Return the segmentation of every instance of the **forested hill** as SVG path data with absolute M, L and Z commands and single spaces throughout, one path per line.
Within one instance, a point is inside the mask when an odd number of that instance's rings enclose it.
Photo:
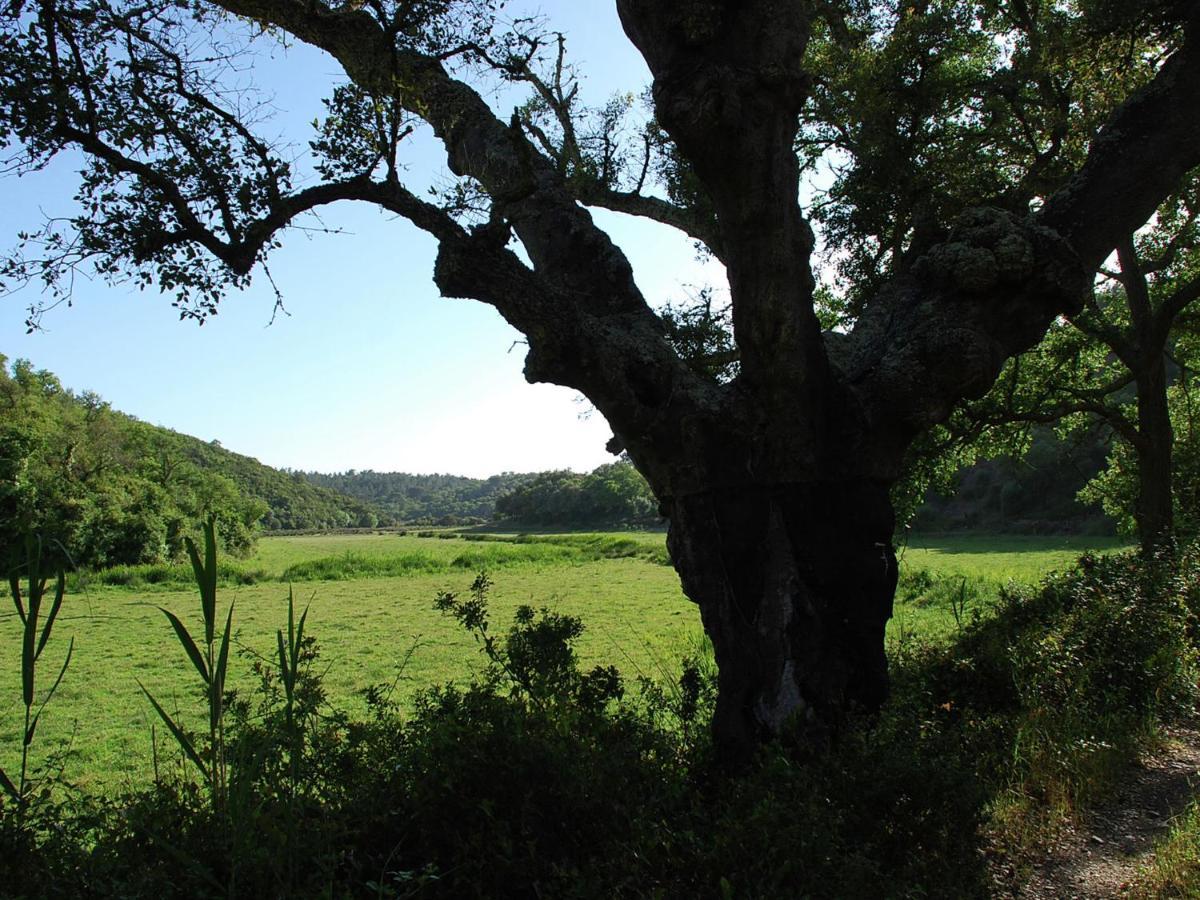
M 599 466 L 589 474 L 564 470 L 525 474 L 505 473 L 481 480 L 449 475 L 418 475 L 364 471 L 333 474 L 303 473 L 314 484 L 335 489 L 377 505 L 388 515 L 401 522 L 457 525 L 495 521 L 516 528 L 592 528 L 658 524 L 657 505 L 643 477 L 625 460 Z
M 51 373 L 20 360 L 10 366 L 0 354 L 0 553 L 20 547 L 19 534 L 32 527 L 63 545 L 78 565 L 94 566 L 157 561 L 182 555 L 184 539 L 205 516 L 216 515 L 227 551 L 246 552 L 260 527 L 301 529 L 377 525 L 383 517 L 372 505 L 311 484 L 298 474 L 285 473 L 211 443 L 145 423 L 113 409 L 94 393 L 70 391 Z
M 394 472 L 352 471 L 330 474 L 311 472 L 298 473 L 314 485 L 338 491 L 378 507 L 389 518 L 402 523 L 459 524 L 488 521 L 493 518 L 497 500 L 534 480 L 535 474 L 504 473 L 481 479 L 444 474 L 419 475 Z

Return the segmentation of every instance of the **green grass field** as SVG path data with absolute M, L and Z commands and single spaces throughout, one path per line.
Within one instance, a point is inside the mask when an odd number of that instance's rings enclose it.
M 308 630 L 319 642 L 329 695 L 342 708 L 361 709 L 361 691 L 370 684 L 394 683 L 401 697 L 438 682 L 466 679 L 482 662 L 473 639 L 432 608 L 438 591 L 467 591 L 476 571 L 486 566 L 495 582 L 491 597 L 493 629 L 506 627 L 519 604 L 546 606 L 583 617 L 587 629 L 580 647 L 585 663 L 614 663 L 628 676 L 669 677 L 682 655 L 700 645 L 698 610 L 682 596 L 676 574 L 667 564 L 662 533 L 425 537 L 392 534 L 266 537 L 254 557 L 237 565 L 266 576 L 253 584 L 227 583 L 219 592 L 220 615 L 233 602 L 238 658 L 230 663 L 234 687 L 248 688 L 252 656 L 273 652 L 275 630 L 286 623 L 289 576 L 299 605 L 311 604 Z M 69 671 L 38 729 L 34 758 L 67 743 L 66 776 L 85 786 L 143 783 L 151 771 L 151 727 L 157 718 L 136 684 L 139 680 L 169 708 L 199 721 L 200 699 L 188 664 L 159 606 L 170 609 L 195 628 L 200 606 L 194 590 L 179 583 L 136 587 L 102 586 L 94 579 L 79 592 L 68 595 L 61 620 L 43 658 L 40 685 L 52 678 L 72 636 L 76 647 Z M 1085 548 L 1110 549 L 1116 542 L 1092 539 L 1072 542 L 1059 538 L 956 538 L 908 542 L 901 565 L 962 578 L 978 608 L 1007 580 L 1035 581 L 1048 570 L 1067 564 Z M 20 754 L 20 627 L 12 609 L 0 621 L 0 765 L 11 771 Z M 935 637 L 958 626 L 945 589 L 901 592 L 890 634 L 893 641 L 915 634 Z

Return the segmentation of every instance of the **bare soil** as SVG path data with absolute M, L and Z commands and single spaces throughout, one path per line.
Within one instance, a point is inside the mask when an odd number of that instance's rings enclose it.
M 1156 843 L 1168 832 L 1173 817 L 1181 814 L 1200 792 L 1200 723 L 1170 728 L 1164 745 L 1130 768 L 1122 785 L 1110 798 L 1084 815 L 1074 826 L 1066 829 L 1042 859 L 1035 861 L 1030 878 L 1009 894 L 1023 900 L 1094 900 L 1098 898 L 1118 898 L 1126 895 L 1141 869 L 1153 860 Z

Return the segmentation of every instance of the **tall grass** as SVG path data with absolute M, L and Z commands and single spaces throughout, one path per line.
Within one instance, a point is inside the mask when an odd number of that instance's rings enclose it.
M 38 663 L 46 647 L 63 604 L 66 578 L 62 566 L 57 569 L 53 598 L 48 612 L 42 620 L 43 604 L 47 597 L 47 578 L 42 575 L 42 538 L 29 535 L 26 539 L 26 590 L 22 592 L 19 570 L 9 574 L 10 595 L 22 627 L 21 660 L 21 692 L 24 711 L 23 720 L 20 769 L 15 781 L 0 767 L 0 786 L 23 814 L 28 802 L 31 786 L 29 763 L 31 747 L 43 712 L 61 684 L 71 660 L 74 648 L 74 637 L 70 642 L 57 676 L 40 701 L 36 689 Z
M 215 520 L 209 518 L 204 527 L 205 548 L 203 558 L 193 540 L 186 538 L 186 546 L 191 560 L 194 577 L 200 596 L 203 625 L 202 650 L 180 618 L 166 608 L 160 608 L 170 623 L 181 646 L 203 683 L 208 712 L 209 734 L 206 758 L 187 732 L 139 681 L 139 686 L 185 754 L 199 769 L 207 782 L 215 809 L 223 811 L 227 800 L 228 770 L 225 739 L 225 689 L 232 632 L 233 603 L 229 607 L 223 632 L 218 636 L 216 631 L 218 571 Z
M 666 565 L 669 557 L 659 535 L 658 542 L 611 534 L 581 534 L 502 537 L 493 535 L 445 534 L 442 540 L 473 544 L 448 554 L 443 546 L 388 552 L 369 553 L 353 550 L 294 562 L 273 573 L 260 565 L 222 561 L 218 563 L 217 578 L 219 585 L 229 586 L 271 582 L 336 581 L 378 577 L 398 577 L 413 574 L 439 574 L 496 569 L 578 564 L 606 559 L 635 558 Z M 94 583 L 108 586 L 177 588 L 192 583 L 193 573 L 186 564 L 145 564 L 133 566 L 117 566 L 76 576 L 77 584 Z

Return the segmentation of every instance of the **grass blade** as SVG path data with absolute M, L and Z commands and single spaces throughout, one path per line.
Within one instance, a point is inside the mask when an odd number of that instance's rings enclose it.
M 35 654 L 35 659 L 40 657 L 49 638 L 54 624 L 61 609 L 65 593 L 65 572 L 60 569 L 57 578 L 54 602 L 45 622 Z
M 196 584 L 201 596 L 202 615 L 204 620 L 206 643 L 211 645 L 213 640 L 215 613 L 215 588 L 212 594 L 210 603 L 209 580 L 208 573 L 205 562 L 201 560 L 199 551 L 194 541 L 190 538 L 186 538 L 185 542 L 193 569 Z M 207 535 L 206 535 L 206 560 L 208 556 Z
M 207 781 L 209 777 L 207 768 L 191 741 L 154 697 L 139 680 L 138 685 L 155 709 L 164 723 L 175 738 L 185 753 L 197 766 Z
M 285 648 L 284 638 L 282 630 L 277 630 L 277 636 L 278 654 L 281 674 L 287 696 L 290 698 L 292 694 L 292 680 L 290 676 L 289 660 L 289 656 Z
M 184 624 L 175 615 L 165 608 L 159 608 L 165 614 L 174 629 L 179 640 L 196 669 L 206 684 L 211 682 L 207 665 L 203 656 Z
M 215 732 L 218 728 L 223 714 L 224 689 L 231 636 L 231 625 L 233 610 L 233 604 L 231 604 L 228 612 L 227 619 L 210 688 L 210 721 L 211 727 Z
M 307 606 L 301 616 L 295 637 L 294 648 L 293 668 L 297 668 L 299 660 L 307 616 L 310 608 L 311 607 Z
M 12 798 L 14 802 L 20 802 L 21 798 L 19 790 L 2 768 L 0 768 L 0 785 L 8 795 Z
M 202 597 L 206 626 L 206 641 L 211 644 L 214 638 L 216 610 L 217 572 L 217 545 L 215 527 L 215 517 L 210 517 L 204 525 L 205 549 L 205 569 L 206 577 L 201 587 Z
M 22 687 L 23 703 L 27 708 L 33 706 L 36 656 L 35 652 L 39 599 L 36 595 L 36 584 L 31 581 L 27 612 L 24 622 L 22 646 Z
M 195 581 L 202 593 L 205 582 L 205 571 L 196 545 L 191 537 L 184 537 L 185 544 L 193 570 Z
M 27 614 L 23 603 L 19 577 L 14 573 L 9 576 L 10 591 L 21 622 L 25 623 Z
M 231 636 L 231 630 L 232 616 L 235 604 L 231 603 L 229 608 L 224 632 L 216 665 L 217 673 L 215 680 L 223 686 L 225 682 Z
M 32 742 L 33 735 L 41 715 L 55 693 L 62 681 L 71 660 L 73 652 L 74 640 L 72 636 L 64 662 L 55 681 L 46 695 L 31 723 L 27 737 L 27 743 Z

